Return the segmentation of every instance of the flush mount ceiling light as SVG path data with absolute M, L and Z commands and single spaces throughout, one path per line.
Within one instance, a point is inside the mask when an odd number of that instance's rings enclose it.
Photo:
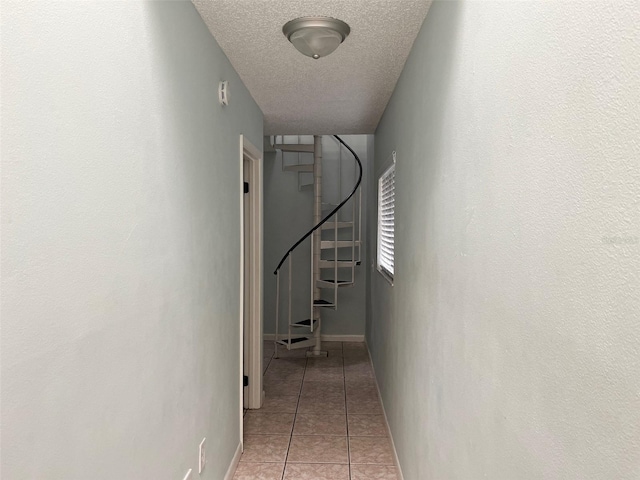
M 332 53 L 346 38 L 350 34 L 350 29 L 349 25 L 340 20 L 328 17 L 302 17 L 290 21 L 283 26 L 283 33 L 299 52 L 307 56 L 317 59 L 324 57 Z

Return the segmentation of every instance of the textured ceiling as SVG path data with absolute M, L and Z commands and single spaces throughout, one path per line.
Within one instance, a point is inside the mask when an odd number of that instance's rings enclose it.
M 192 0 L 213 35 L 232 63 L 265 115 L 265 134 L 292 134 L 373 133 L 393 90 L 415 38 L 427 13 L 431 0 Z M 316 60 L 303 56 L 288 41 L 282 33 L 282 26 L 291 19 L 310 15 L 335 17 L 347 22 L 351 28 L 351 34 L 337 50 L 327 57 Z

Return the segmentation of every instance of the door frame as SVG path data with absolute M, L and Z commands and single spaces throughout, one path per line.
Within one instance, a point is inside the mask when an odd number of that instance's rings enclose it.
M 263 153 L 251 143 L 244 135 L 240 135 L 240 156 L 239 161 L 240 183 L 239 187 L 241 248 L 240 249 L 240 336 L 239 340 L 240 376 L 240 391 L 239 398 L 240 420 L 240 431 L 242 436 L 243 428 L 243 420 L 244 396 L 243 377 L 245 370 L 249 377 L 247 407 L 253 409 L 261 408 L 263 396 L 262 368 L 263 344 L 263 220 Z M 244 215 L 244 181 L 248 181 L 250 185 L 249 200 L 249 220 L 253 232 L 248 249 L 251 259 L 248 266 L 250 268 L 248 285 L 249 289 L 249 298 L 247 303 L 249 309 L 248 332 L 244 332 L 244 307 L 245 267 L 244 254 L 245 250 L 244 229 L 245 220 Z M 248 364 L 245 369 L 243 347 L 246 336 L 248 344 Z M 248 163 L 247 179 L 244 178 L 244 167 L 245 159 Z

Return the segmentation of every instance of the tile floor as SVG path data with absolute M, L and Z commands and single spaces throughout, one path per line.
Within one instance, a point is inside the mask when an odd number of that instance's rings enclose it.
M 262 409 L 245 411 L 244 422 L 244 451 L 234 478 L 235 480 L 397 480 L 392 451 L 365 343 L 323 342 L 323 349 L 328 351 L 329 357 L 306 359 L 304 350 L 287 351 L 279 348 L 280 359 L 273 358 L 274 342 L 265 342 L 264 375 L 265 402 Z

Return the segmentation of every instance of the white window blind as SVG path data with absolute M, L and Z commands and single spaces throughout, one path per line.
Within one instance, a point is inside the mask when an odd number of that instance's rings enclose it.
M 380 176 L 378 184 L 378 239 L 377 264 L 378 270 L 387 275 L 393 279 L 394 271 L 394 238 L 395 216 L 394 202 L 395 184 L 395 162 Z

